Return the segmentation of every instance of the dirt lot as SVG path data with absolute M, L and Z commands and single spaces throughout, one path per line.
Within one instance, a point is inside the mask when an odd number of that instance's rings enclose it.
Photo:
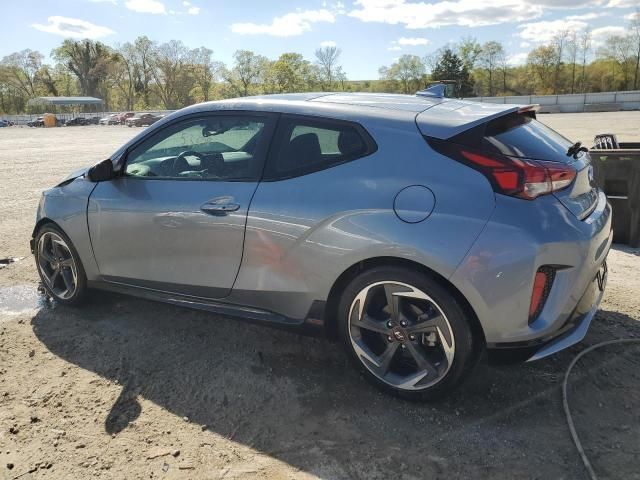
M 615 338 L 640 337 L 640 251 L 617 246 L 610 254 L 610 278 L 606 298 L 584 343 L 538 363 L 499 368 L 481 365 L 467 384 L 446 400 L 424 406 L 394 399 L 372 390 L 351 368 L 337 345 L 207 314 L 110 294 L 94 294 L 85 309 L 72 309 L 45 303 L 35 294 L 37 276 L 27 247 L 39 194 L 70 171 L 103 158 L 137 131 L 117 126 L 50 129 L 0 128 L 0 232 L 0 257 L 26 257 L 0 270 L 0 478 L 113 478 L 368 478 L 585 478 L 585 472 L 569 436 L 561 406 L 561 379 L 570 360 L 588 345 Z M 640 478 L 640 347 L 612 346 L 592 353 L 577 365 L 569 390 L 577 429 L 601 478 Z M 594 134 L 605 130 L 619 132 L 622 140 L 640 140 L 640 112 L 544 116 L 540 118 L 571 138 L 590 141 Z

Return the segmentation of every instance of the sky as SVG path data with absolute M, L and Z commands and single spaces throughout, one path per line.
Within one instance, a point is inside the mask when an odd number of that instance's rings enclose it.
M 630 19 L 640 11 L 640 0 L 447 0 L 443 1 L 387 0 L 297 0 L 293 1 L 259 0 L 225 1 L 207 0 L 0 0 L 0 10 L 3 20 L 0 57 L 27 48 L 40 51 L 46 56 L 66 38 L 91 38 L 115 46 L 145 35 L 156 41 L 181 40 L 190 48 L 205 46 L 213 50 L 215 59 L 231 65 L 234 50 L 248 49 L 273 59 L 284 52 L 295 51 L 312 60 L 317 47 L 335 45 L 342 50 L 341 63 L 350 80 L 377 79 L 379 66 L 390 65 L 403 54 L 423 56 L 445 45 L 458 42 L 461 38 L 471 36 L 482 42 L 494 40 L 503 42 L 512 64 L 524 63 L 528 50 L 549 40 L 561 29 L 581 29 L 588 26 L 593 30 L 594 46 L 599 45 L 608 34 L 624 34 Z

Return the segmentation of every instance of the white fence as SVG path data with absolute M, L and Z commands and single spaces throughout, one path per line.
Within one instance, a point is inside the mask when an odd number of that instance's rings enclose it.
M 640 110 L 640 91 L 623 91 L 619 92 L 608 92 L 581 94 L 551 95 L 508 96 L 500 97 L 479 97 L 467 98 L 467 100 L 503 104 L 537 104 L 541 105 L 541 112 L 564 112 L 604 111 L 627 110 Z
M 115 113 L 122 113 L 120 112 L 93 112 L 89 113 L 54 113 L 58 119 L 67 120 L 78 117 L 83 117 L 89 119 L 97 117 L 102 118 Z M 43 115 L 41 114 L 24 114 L 22 115 L 12 115 L 0 116 L 0 119 L 5 119 L 17 125 L 25 125 Z M 152 110 L 147 111 L 141 111 L 135 113 L 150 113 L 160 115 L 166 115 L 173 112 L 173 110 Z

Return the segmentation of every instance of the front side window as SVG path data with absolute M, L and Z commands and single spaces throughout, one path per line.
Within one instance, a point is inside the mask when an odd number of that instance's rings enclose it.
M 375 145 L 363 128 L 356 124 L 326 119 L 312 119 L 305 117 L 292 117 L 283 117 L 279 124 L 273 151 L 268 162 L 266 178 L 271 180 L 292 177 L 320 170 L 367 155 L 375 151 Z
M 125 174 L 132 177 L 222 180 L 258 180 L 262 167 L 262 160 L 258 150 L 263 138 L 266 122 L 264 117 L 238 114 L 240 115 L 217 115 L 182 121 L 165 128 L 140 143 L 129 152 L 125 169 Z

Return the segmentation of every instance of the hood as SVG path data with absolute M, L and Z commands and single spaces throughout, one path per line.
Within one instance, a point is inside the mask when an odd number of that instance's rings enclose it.
M 88 166 L 77 170 L 71 173 L 57 185 L 55 186 L 59 187 L 69 183 L 73 180 L 80 177 L 84 176 L 91 167 L 92 166 Z

